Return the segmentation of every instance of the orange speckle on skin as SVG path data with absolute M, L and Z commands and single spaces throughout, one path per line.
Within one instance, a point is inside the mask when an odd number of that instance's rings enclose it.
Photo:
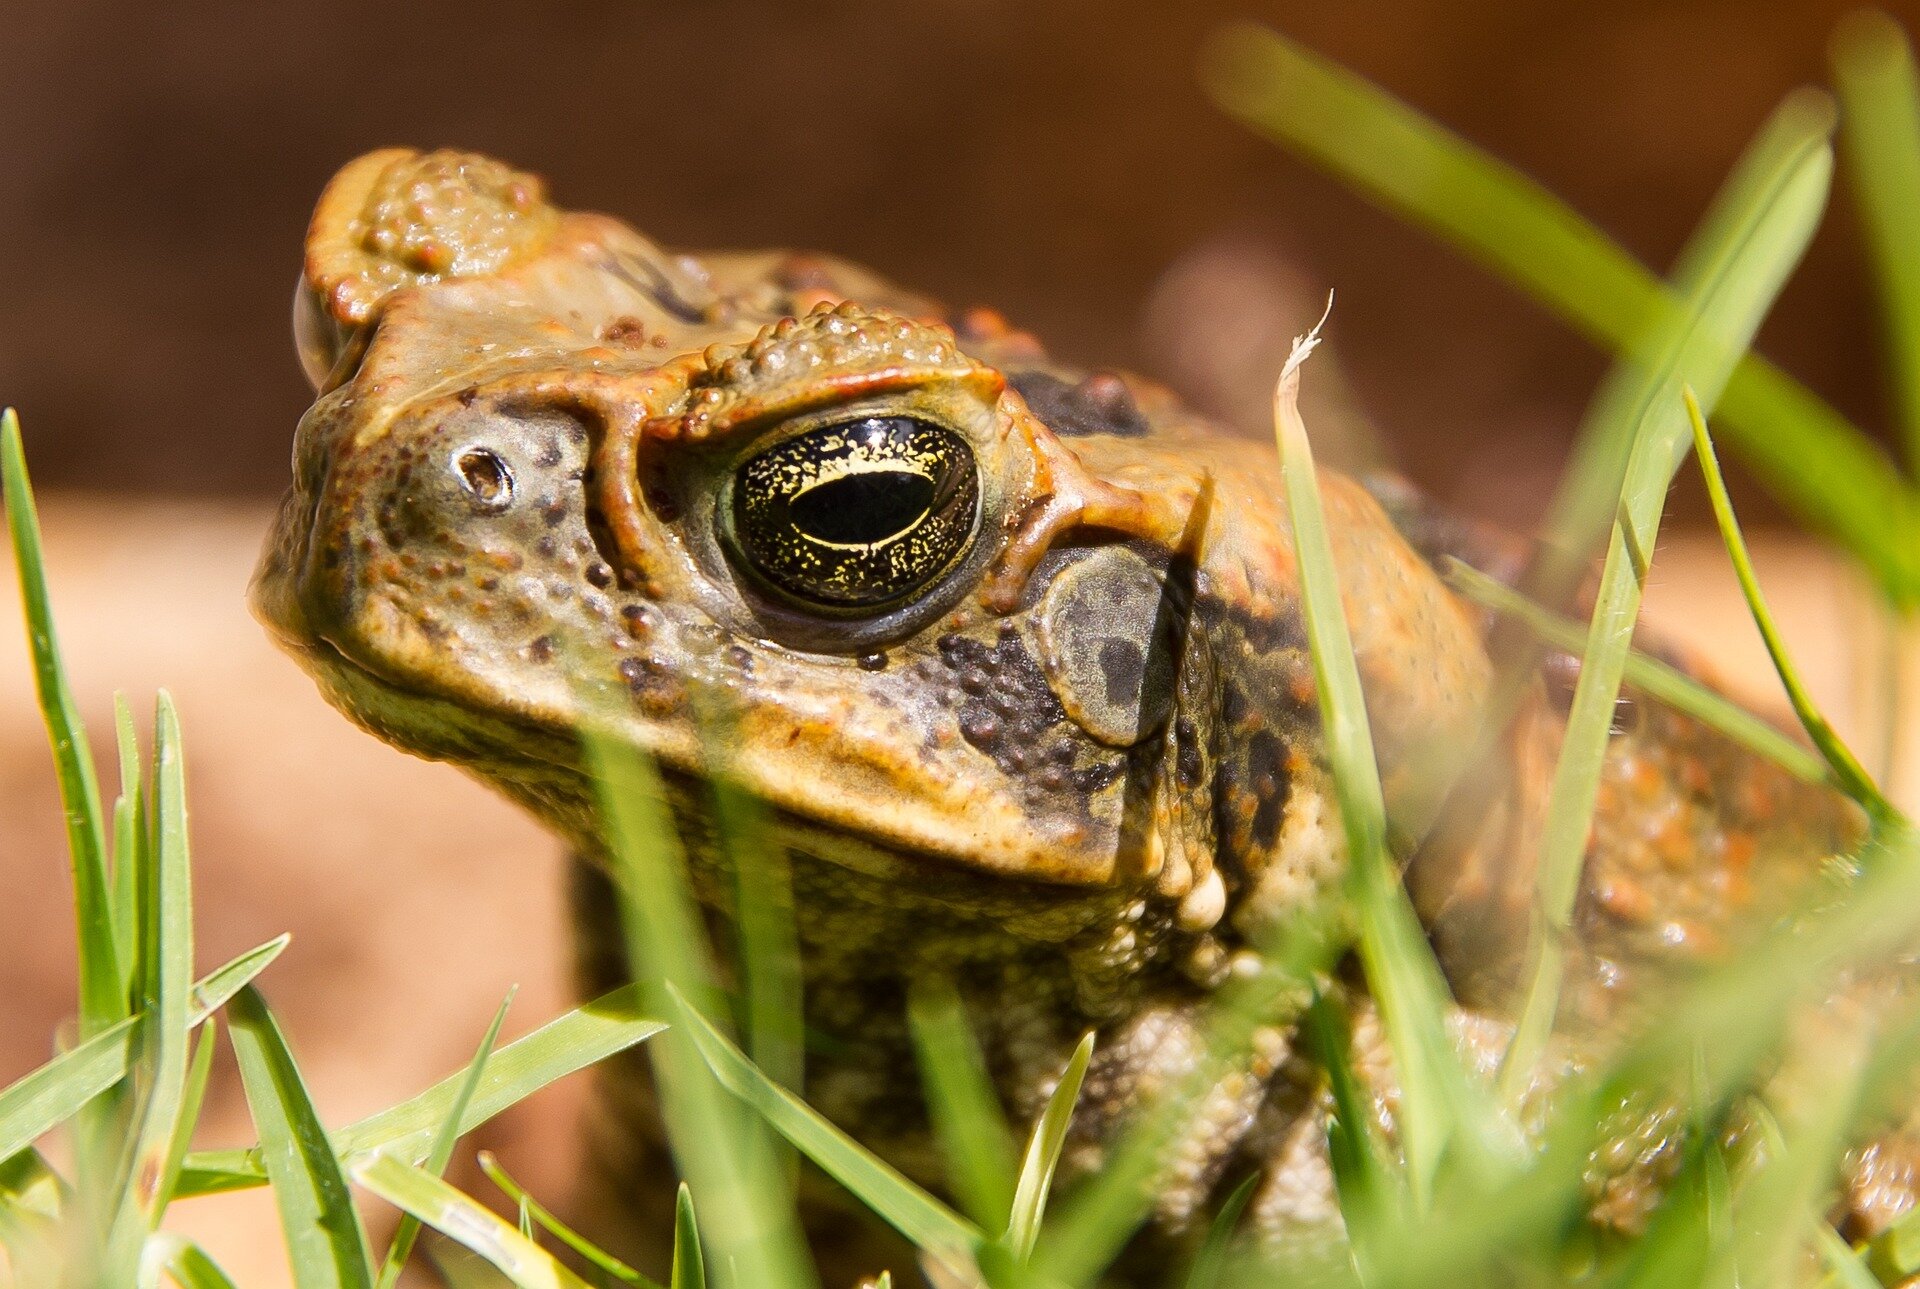
M 1637 757 L 1630 762 L 1628 773 L 1631 785 L 1635 795 L 1640 801 L 1651 801 L 1660 794 L 1665 786 L 1659 768 L 1649 759 Z
M 1649 919 L 1653 910 L 1652 899 L 1643 886 L 1629 882 L 1602 882 L 1595 891 L 1596 902 L 1610 915 L 1624 921 L 1639 923 Z

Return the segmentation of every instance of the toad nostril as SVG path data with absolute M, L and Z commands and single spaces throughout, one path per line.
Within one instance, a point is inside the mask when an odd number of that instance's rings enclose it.
M 488 512 L 497 512 L 505 509 L 512 501 L 514 486 L 512 473 L 499 455 L 485 448 L 473 448 L 462 453 L 456 461 L 456 468 L 467 493 L 477 507 Z

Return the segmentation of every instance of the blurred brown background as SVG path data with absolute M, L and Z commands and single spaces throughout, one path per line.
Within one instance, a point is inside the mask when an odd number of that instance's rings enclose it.
M 1603 358 L 1503 285 L 1222 118 L 1197 89 L 1195 59 L 1203 35 L 1227 18 L 1262 18 L 1359 70 L 1548 184 L 1653 266 L 1668 262 L 1745 141 L 1789 88 L 1825 77 L 1825 41 L 1847 0 L 1349 0 L 1345 3 L 943 0 L 747 4 L 736 0 L 163 5 L 67 0 L 0 10 L 0 401 L 20 407 L 46 514 L 56 600 L 82 700 L 104 741 L 112 689 L 174 688 L 189 732 L 203 968 L 286 928 L 297 941 L 265 979 L 330 1119 L 341 1122 L 393 1102 L 463 1062 L 508 982 L 525 985 L 508 1030 L 520 1033 L 567 1003 L 557 849 L 522 819 L 450 770 L 405 760 L 335 717 L 245 617 L 242 587 L 306 397 L 285 320 L 310 203 L 338 164 L 374 145 L 449 144 L 490 151 L 547 175 L 562 203 L 619 212 L 670 245 L 806 245 L 852 256 L 955 302 L 995 304 L 1072 359 L 1142 368 L 1230 420 L 1257 422 L 1284 343 L 1338 287 L 1333 337 L 1358 400 L 1412 476 L 1455 506 L 1523 526 L 1536 514 Z M 0 587 L 0 1081 L 44 1058 L 53 1026 L 72 1009 L 71 937 L 60 824 L 8 586 Z M 1887 414 L 1873 302 L 1844 193 L 1761 339 L 1769 354 L 1883 438 Z M 1881 680 L 1855 586 L 1829 556 L 1781 534 L 1761 554 L 1819 691 L 1844 719 Z M 1653 597 L 1654 612 L 1760 691 L 1767 673 L 1715 548 L 1684 530 L 1700 512 L 1686 482 Z M 487 1131 L 509 1168 L 563 1205 L 581 1088 L 544 1096 Z M 279 1282 L 270 1204 L 259 1193 L 180 1209 L 243 1285 Z M 236 1144 L 247 1129 L 235 1079 L 223 1068 L 210 1104 L 207 1143 Z
M 39 477 L 51 484 L 199 495 L 268 496 L 282 486 L 289 428 L 305 399 L 284 326 L 301 235 L 313 198 L 336 165 L 371 146 L 449 144 L 490 151 L 546 174 L 562 203 L 619 212 L 670 245 L 803 245 L 848 254 L 959 303 L 993 303 L 1077 360 L 1134 365 L 1221 404 L 1182 336 L 1272 330 L 1263 292 L 1276 260 L 1294 265 L 1304 299 L 1339 287 L 1335 334 L 1362 398 L 1417 478 L 1442 496 L 1519 519 L 1536 491 L 1511 486 L 1517 462 L 1548 473 L 1601 363 L 1599 356 L 1505 287 L 1224 119 L 1196 87 L 1195 57 L 1203 35 L 1228 17 L 1264 18 L 1376 80 L 1545 182 L 1654 266 L 1668 262 L 1742 145 L 1788 88 L 1823 78 L 1826 37 L 1851 0 L 1187 0 L 819 0 L 803 5 L 650 0 L 139 4 L 122 0 L 8 6 L 0 206 L 0 392 L 27 413 Z M 1885 421 L 1867 282 L 1843 199 L 1766 332 L 1766 351 L 1869 427 Z

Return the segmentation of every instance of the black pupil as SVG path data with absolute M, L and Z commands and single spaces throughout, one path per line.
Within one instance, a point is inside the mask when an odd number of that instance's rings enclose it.
M 904 532 L 928 512 L 935 494 L 935 483 L 923 474 L 907 471 L 886 470 L 848 474 L 811 488 L 794 499 L 788 512 L 797 529 L 819 540 L 840 545 L 864 545 L 880 542 Z

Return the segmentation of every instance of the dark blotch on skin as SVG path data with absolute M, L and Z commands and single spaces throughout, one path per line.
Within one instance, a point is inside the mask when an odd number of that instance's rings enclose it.
M 1129 707 L 1137 701 L 1144 676 L 1145 658 L 1139 644 L 1126 639 L 1111 637 L 1102 641 L 1097 656 L 1103 678 L 1107 701 L 1117 707 Z
M 1193 788 L 1201 782 L 1203 768 L 1196 729 L 1190 717 L 1181 716 L 1175 721 L 1176 758 L 1175 769 L 1177 783 L 1184 788 Z
M 1262 848 L 1270 847 L 1276 839 L 1283 812 L 1291 790 L 1291 778 L 1287 770 L 1285 745 L 1271 731 L 1262 730 L 1255 733 L 1248 745 L 1246 757 L 1247 782 L 1258 804 L 1252 821 L 1252 832 L 1255 843 Z
M 645 700 L 658 699 L 671 693 L 673 669 L 654 657 L 627 657 L 618 664 L 619 673 L 632 695 L 637 699 Z
M 621 618 L 629 634 L 638 637 L 643 637 L 652 631 L 654 613 L 649 606 L 642 604 L 627 604 L 620 609 Z
M 1003 629 L 994 645 L 961 635 L 942 636 L 937 647 L 948 670 L 962 672 L 962 691 L 967 694 L 958 709 L 959 728 L 965 740 L 994 759 L 1003 772 L 1016 777 L 1025 769 L 1030 750 L 1039 742 L 1043 733 L 1066 719 L 1066 713 L 1016 630 Z M 976 676 L 985 680 L 985 694 L 973 694 L 963 681 Z
M 1150 432 L 1150 424 L 1133 401 L 1124 384 L 1116 377 L 1100 373 L 1075 386 L 1043 370 L 1027 370 L 1009 373 L 1009 382 L 1041 421 L 1058 436 L 1071 437 L 1106 435 L 1141 438 Z

